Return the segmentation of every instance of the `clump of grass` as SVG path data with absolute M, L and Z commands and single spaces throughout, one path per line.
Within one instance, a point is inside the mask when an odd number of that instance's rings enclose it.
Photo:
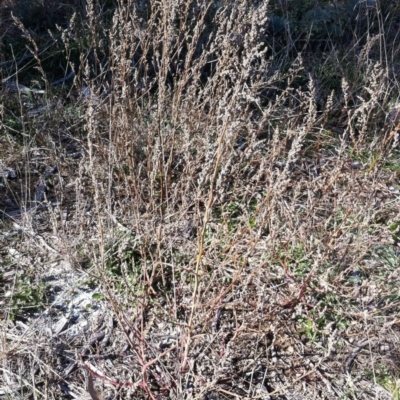
M 46 180 L 46 193 L 39 209 L 13 218 L 23 237 L 17 245 L 33 258 L 40 254 L 51 265 L 67 264 L 69 273 L 84 277 L 108 311 L 93 307 L 101 321 L 111 316 L 108 326 L 94 324 L 78 340 L 66 334 L 59 348 L 43 334 L 38 351 L 52 374 L 33 372 L 29 385 L 62 397 L 51 384 L 75 380 L 84 391 L 82 370 L 96 378 L 99 390 L 117 398 L 252 398 L 289 396 L 299 398 L 323 398 L 325 391 L 340 399 L 346 390 L 363 390 L 359 378 L 367 380 L 375 394 L 382 389 L 396 394 L 397 355 L 384 349 L 393 348 L 397 336 L 398 231 L 398 130 L 386 121 L 396 96 L 395 60 L 398 49 L 385 43 L 394 37 L 379 24 L 360 34 L 361 25 L 337 26 L 327 17 L 341 11 L 324 2 L 317 8 L 306 4 L 306 17 L 276 9 L 277 3 L 225 2 L 129 1 L 102 9 L 97 2 L 88 1 L 84 18 L 76 11 L 67 27 L 59 27 L 58 46 L 65 46 L 65 68 L 77 72 L 67 91 L 53 89 L 32 34 L 28 37 L 37 69 L 46 85 L 46 112 L 29 113 L 19 92 L 12 108 L 22 126 L 10 127 L 11 108 L 1 110 L 7 139 L 11 129 L 24 131 L 24 138 L 3 163 L 20 162 L 19 185 L 4 177 L 1 191 L 14 198 L 21 208 L 32 203 L 47 166 L 57 164 L 57 172 Z M 357 39 L 348 52 L 335 50 L 334 40 L 340 29 L 351 30 Z M 17 365 L 24 366 L 24 357 L 7 352 L 12 345 L 8 339 L 2 341 L 8 370 L 15 374 Z M 37 302 L 35 289 L 27 283 L 22 292 L 26 307 Z M 93 352 L 100 358 L 107 347 L 115 356 L 112 363 L 93 363 Z M 65 366 L 68 353 L 81 347 L 72 370 Z M 37 269 L 36 283 L 46 274 L 46 263 Z M 86 340 L 99 331 L 110 341 Z M 394 9 L 388 7 L 388 18 L 399 18 Z M 280 32 L 279 43 L 274 43 L 271 31 Z M 366 36 L 378 27 L 380 36 Z M 39 178 L 32 179 L 34 169 L 38 170 Z

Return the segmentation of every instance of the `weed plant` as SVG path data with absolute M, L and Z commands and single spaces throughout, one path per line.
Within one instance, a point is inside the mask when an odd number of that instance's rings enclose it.
M 60 24 L 43 29 L 29 19 L 29 13 L 8 19 L 1 35 L 21 50 L 0 63 L 3 85 L 1 94 L 0 159 L 3 180 L 0 187 L 1 277 L 1 350 L 0 397 L 16 399 L 52 398 L 133 399 L 274 399 L 399 398 L 399 221 L 400 210 L 398 97 L 399 43 L 393 31 L 400 21 L 400 11 L 393 2 L 325 1 L 288 2 L 148 0 L 89 1 L 54 11 Z M 77 312 L 77 292 L 93 296 Z M 51 84 L 73 71 L 75 76 L 59 85 Z M 40 303 L 42 312 L 26 314 L 36 303 Z M 45 281 L 48 295 L 37 297 Z M 28 92 L 9 82 L 26 85 Z M 4 5 L 0 13 L 10 15 Z M 23 300 L 11 304 L 7 298 Z M 27 282 L 36 282 L 28 291 Z

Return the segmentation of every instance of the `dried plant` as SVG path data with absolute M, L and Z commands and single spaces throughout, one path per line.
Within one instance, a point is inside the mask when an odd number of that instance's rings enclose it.
M 84 11 L 77 9 L 67 27 L 59 26 L 51 40 L 64 46 L 64 78 L 73 70 L 74 80 L 61 78 L 62 86 L 50 82 L 33 32 L 26 37 L 33 55 L 28 61 L 36 64 L 36 81 L 46 82 L 45 95 L 19 83 L 3 85 L 1 113 L 1 171 L 4 178 L 0 191 L 2 249 L 0 300 L 2 304 L 0 398 L 185 399 L 396 398 L 399 392 L 398 311 L 400 205 L 398 130 L 393 117 L 397 86 L 388 52 L 398 49 L 382 46 L 387 58 L 375 54 L 384 41 L 373 35 L 353 47 L 342 61 L 334 48 L 330 59 L 339 80 L 332 90 L 325 63 L 314 65 L 317 53 L 298 52 L 290 45 L 282 55 L 271 39 L 271 23 L 278 20 L 275 2 L 211 2 L 171 0 L 118 1 L 112 5 L 89 0 Z M 332 8 L 327 6 L 318 16 L 318 36 Z M 24 81 L 25 66 L 15 59 L 15 76 Z M 15 21 L 21 31 L 29 32 L 20 20 Z M 382 27 L 381 36 L 391 37 Z M 7 82 L 14 82 L 9 69 Z

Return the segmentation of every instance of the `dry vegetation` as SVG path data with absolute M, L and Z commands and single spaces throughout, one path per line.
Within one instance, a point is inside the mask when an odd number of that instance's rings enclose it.
M 19 0 L 1 5 L 3 58 L 1 62 L 0 191 L 0 399 L 400 399 L 399 241 L 400 213 L 398 86 L 400 9 L 392 2 L 320 2 L 296 25 L 295 5 L 277 6 L 277 2 L 163 0 L 71 3 L 69 8 L 56 1 L 40 3 Z M 335 20 L 343 32 L 336 38 L 332 9 L 345 16 Z M 49 15 L 57 15 L 57 26 L 49 27 Z M 35 10 L 43 24 L 29 16 Z

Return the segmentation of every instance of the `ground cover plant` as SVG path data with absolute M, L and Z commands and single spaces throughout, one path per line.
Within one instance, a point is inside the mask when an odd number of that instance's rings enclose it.
M 400 398 L 399 314 L 400 162 L 399 136 L 400 114 L 398 95 L 400 8 L 390 1 L 216 2 L 170 0 L 61 2 L 7 1 L 0 6 L 1 67 L 0 183 L 0 399 L 381 399 Z

